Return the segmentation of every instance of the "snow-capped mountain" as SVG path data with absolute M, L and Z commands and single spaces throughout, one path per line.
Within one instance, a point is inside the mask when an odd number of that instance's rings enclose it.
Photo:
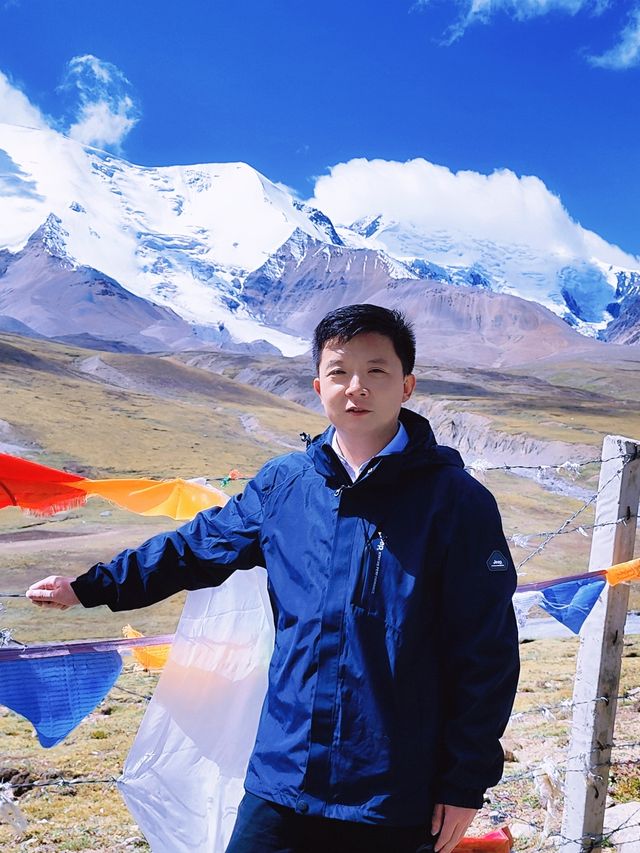
M 639 336 L 640 261 L 584 230 L 574 251 L 546 249 L 539 244 L 507 243 L 371 214 L 350 225 L 336 227 L 327 215 L 242 163 L 151 168 L 137 166 L 99 150 L 79 144 L 56 132 L 0 124 L 0 329 L 77 341 L 109 341 L 147 351 L 257 342 L 257 348 L 275 346 L 288 355 L 306 351 L 312 325 L 329 307 L 363 300 L 407 309 L 428 346 L 440 335 L 474 335 L 494 360 L 501 342 L 547 334 L 555 349 L 573 346 L 570 325 L 584 334 L 622 343 L 637 343 Z M 509 351 L 533 357 L 524 339 Z M 537 303 L 554 312 L 553 323 L 531 303 Z M 509 301 L 521 297 L 530 302 L 522 305 Z
M 52 131 L 0 125 L 0 248 L 15 253 L 23 250 L 30 236 L 53 214 L 60 223 L 57 243 L 50 247 L 58 258 L 67 258 L 71 265 L 89 267 L 113 279 L 131 293 L 173 310 L 189 322 L 224 327 L 239 341 L 265 338 L 288 354 L 306 349 L 306 343 L 258 324 L 244 308 L 240 295 L 244 276 L 264 264 L 296 230 L 328 244 L 341 243 L 327 217 L 295 201 L 292 196 L 244 163 L 157 168 L 139 167 L 101 151 L 81 145 Z
M 327 310 L 327 306 L 364 302 L 375 302 L 385 290 L 390 281 L 402 279 L 419 279 L 415 273 L 380 250 L 348 248 L 341 244 L 330 244 L 318 240 L 297 229 L 289 240 L 262 266 L 245 278 L 242 294 L 244 304 L 256 316 L 294 334 L 309 336 L 315 324 Z
M 37 229 L 20 252 L 0 251 L 0 330 L 59 339 L 80 344 L 112 348 L 114 342 L 124 348 L 145 351 L 197 348 L 201 345 L 196 329 L 168 308 L 159 306 L 128 291 L 113 279 L 89 267 L 71 263 L 64 253 L 65 240 L 68 235 L 55 215 L 51 214 L 41 228 Z M 225 343 L 224 330 L 218 330 L 218 343 Z
M 581 229 L 581 245 L 575 245 L 575 255 L 567 254 L 566 245 L 556 251 L 530 243 L 501 243 L 460 231 L 428 229 L 413 222 L 389 220 L 378 214 L 372 214 L 349 225 L 337 227 L 337 231 L 346 245 L 382 250 L 411 269 L 418 276 L 459 285 L 481 286 L 496 292 L 511 294 L 543 305 L 583 334 L 611 339 L 604 331 L 624 308 L 625 301 L 640 290 L 640 260 L 607 243 L 594 233 Z

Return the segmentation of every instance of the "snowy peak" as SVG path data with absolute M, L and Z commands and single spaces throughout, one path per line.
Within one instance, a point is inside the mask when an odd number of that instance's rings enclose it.
M 595 254 L 586 259 L 577 253 L 572 257 L 563 249 L 544 251 L 532 244 L 499 242 L 459 231 L 426 227 L 415 222 L 392 220 L 376 214 L 358 220 L 347 227 L 338 227 L 338 231 L 347 245 L 366 247 L 383 251 L 405 265 L 418 277 L 455 284 L 484 288 L 495 292 L 516 295 L 544 306 L 582 333 L 594 337 L 599 336 L 611 321 L 624 309 L 625 301 L 640 290 L 640 272 L 631 268 L 624 268 L 601 259 Z M 585 231 L 585 240 L 593 251 L 602 251 L 607 244 Z
M 50 213 L 42 225 L 34 231 L 28 240 L 25 248 L 30 251 L 43 249 L 52 256 L 68 263 L 71 268 L 72 265 L 67 252 L 67 240 L 69 236 L 69 232 L 62 227 L 62 220 L 54 214 Z
M 375 215 L 377 216 L 366 217 L 355 222 L 350 226 L 350 230 L 366 238 L 369 238 L 374 236 L 380 227 L 382 220 L 382 215 Z
M 405 265 L 396 261 L 383 252 L 366 248 L 354 248 L 339 244 L 329 244 L 313 238 L 298 229 L 291 237 L 264 265 L 246 277 L 242 292 L 243 302 L 254 315 L 295 333 L 309 335 L 312 330 L 319 306 L 325 314 L 329 303 L 334 306 L 358 302 L 375 301 L 376 294 L 384 290 L 391 280 L 418 278 Z
M 332 244 L 341 246 L 344 245 L 333 224 L 327 216 L 317 209 L 295 200 L 294 205 L 296 209 L 305 214 L 312 223 L 317 226 L 319 233 L 324 241 Z
M 100 271 L 135 295 L 178 312 L 187 322 L 214 326 L 222 323 L 236 340 L 247 341 L 263 338 L 291 355 L 307 347 L 304 341 L 288 338 L 254 321 L 240 299 L 241 283 L 250 272 L 265 264 L 276 250 L 298 230 L 321 242 L 340 242 L 327 216 L 295 201 L 290 194 L 244 163 L 234 163 L 154 168 L 137 166 L 103 151 L 81 145 L 54 132 L 0 125 L 0 185 L 11 188 L 0 202 L 0 247 L 19 252 L 46 220 L 44 243 L 55 253 L 63 254 L 74 264 Z

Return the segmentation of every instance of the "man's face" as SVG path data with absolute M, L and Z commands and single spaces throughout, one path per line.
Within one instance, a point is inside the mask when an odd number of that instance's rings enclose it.
M 320 397 L 327 417 L 340 433 L 350 433 L 354 435 L 393 435 L 402 403 L 409 399 L 415 386 L 414 375 L 404 376 L 401 362 L 389 337 L 376 333 L 363 333 L 344 343 L 329 341 L 322 351 L 318 377 L 314 381 L 314 388 Z

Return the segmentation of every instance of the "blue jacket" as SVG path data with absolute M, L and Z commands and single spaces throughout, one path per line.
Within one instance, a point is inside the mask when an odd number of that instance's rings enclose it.
M 177 531 L 154 537 L 137 549 L 126 551 L 107 564 L 98 564 L 73 584 L 84 606 L 107 604 L 115 611 L 147 606 L 180 590 L 219 585 L 235 570 L 265 565 L 276 628 L 268 691 L 246 780 L 247 791 L 305 813 L 363 822 L 416 825 L 428 822 L 435 802 L 479 808 L 485 789 L 499 781 L 504 760 L 499 740 L 510 714 L 518 677 L 517 631 L 510 601 L 517 581 L 493 496 L 466 472 L 457 451 L 437 445 L 426 419 L 403 408 L 400 416 L 411 438 L 404 452 L 373 459 L 353 484 L 330 446 L 331 428 L 314 440 L 306 451 L 270 460 L 244 490 L 223 508 L 205 511 Z

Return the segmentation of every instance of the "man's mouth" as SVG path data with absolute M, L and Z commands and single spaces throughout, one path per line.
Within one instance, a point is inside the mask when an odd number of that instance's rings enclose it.
M 347 413 L 357 414 L 360 413 L 365 413 L 370 412 L 370 410 L 362 408 L 356 407 L 351 407 L 346 409 Z

